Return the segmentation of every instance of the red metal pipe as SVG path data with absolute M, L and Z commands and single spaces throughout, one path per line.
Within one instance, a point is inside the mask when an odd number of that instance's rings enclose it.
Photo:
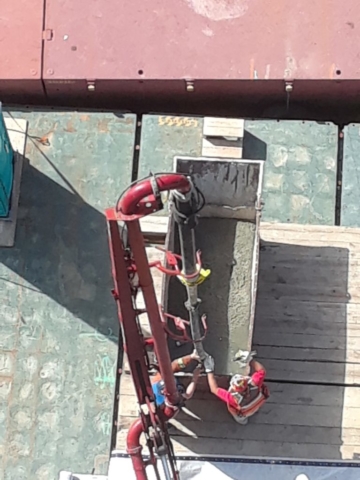
M 131 425 L 129 429 L 126 442 L 127 448 L 127 452 L 130 456 L 132 461 L 137 480 L 147 480 L 146 469 L 145 463 L 141 453 L 142 452 L 142 448 L 140 440 L 144 428 L 140 418 L 134 421 Z M 172 419 L 175 414 L 178 410 L 165 407 L 162 413 L 163 421 L 167 422 Z
M 152 183 L 151 179 L 146 179 L 134 185 L 127 190 L 121 198 L 116 206 L 116 210 L 127 216 L 137 214 L 139 211 L 139 203 L 145 198 L 154 194 Z M 187 193 L 191 187 L 189 180 L 185 175 L 171 173 L 160 175 L 155 177 L 156 179 L 157 187 L 160 192 L 171 190 L 178 190 L 183 193 Z
M 160 373 L 164 382 L 166 395 L 169 404 L 175 406 L 179 404 L 181 398 L 177 388 L 171 365 L 171 361 L 167 343 L 166 333 L 163 327 L 156 296 L 152 276 L 150 270 L 143 237 L 138 220 L 126 222 L 128 233 L 128 238 L 130 246 L 137 269 L 139 280 L 139 284 L 143 294 L 154 342 L 154 347 L 158 362 Z
M 145 360 L 145 346 L 139 334 L 136 320 L 137 314 L 133 307 L 131 292 L 124 255 L 125 254 L 119 231 L 119 226 L 115 220 L 110 220 L 112 214 L 109 211 L 108 222 L 109 244 L 112 269 L 112 273 L 114 281 L 114 292 L 118 310 L 118 315 L 124 339 L 125 347 L 127 351 L 129 364 L 137 397 L 140 404 L 145 404 L 147 397 L 153 399 L 153 393 Z
M 137 480 L 147 480 L 146 469 L 144 461 L 141 454 L 142 450 L 142 447 L 140 443 L 140 438 L 143 431 L 143 425 L 140 418 L 133 422 L 129 429 L 127 437 L 127 452 L 131 457 L 132 462 L 136 477 Z

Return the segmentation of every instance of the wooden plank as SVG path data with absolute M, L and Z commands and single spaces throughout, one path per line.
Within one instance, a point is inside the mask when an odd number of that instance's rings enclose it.
M 354 248 L 351 244 L 349 248 L 344 248 L 332 246 L 324 246 L 323 244 L 318 246 L 310 245 L 300 245 L 292 243 L 284 243 L 266 242 L 262 241 L 260 250 L 262 255 L 263 262 L 274 262 L 277 268 L 290 268 L 294 262 L 298 262 L 300 265 L 308 263 L 313 259 L 321 265 L 327 265 L 329 262 L 338 268 L 345 266 L 356 268 L 360 265 L 360 248 Z M 360 244 L 356 246 L 360 247 Z
M 291 425 L 278 425 L 274 429 L 274 425 L 266 424 L 253 424 L 248 428 L 235 428 L 234 421 L 230 419 L 229 422 L 224 423 L 220 422 L 207 422 L 187 420 L 181 419 L 181 421 L 175 419 L 169 423 L 175 428 L 169 429 L 172 437 L 187 435 L 202 439 L 211 438 L 222 440 L 249 440 L 267 442 L 279 442 L 317 444 L 323 444 L 340 445 L 344 439 L 346 433 L 346 443 L 357 445 L 360 434 L 360 430 L 356 429 L 350 429 L 342 430 L 338 427 L 315 427 Z M 119 423 L 120 428 L 128 430 L 136 417 L 121 417 Z
M 168 226 L 168 217 L 154 216 L 151 215 L 140 219 L 140 224 L 141 230 L 143 234 L 145 244 L 149 244 L 164 245 Z
M 168 229 L 169 217 L 163 217 L 152 215 L 147 216 L 140 219 L 140 224 L 141 230 L 144 234 L 147 233 L 161 233 L 166 234 Z
M 288 384 L 270 382 L 268 384 L 271 395 L 266 404 L 274 404 L 284 409 L 288 405 L 295 405 L 318 406 L 346 408 L 351 407 L 356 408 L 360 407 L 360 388 L 355 386 L 344 387 L 329 385 L 311 385 L 286 383 Z M 203 401 L 205 406 L 208 401 L 212 402 L 217 400 L 209 390 L 207 382 L 198 385 L 195 395 L 195 399 Z M 136 403 L 135 393 L 132 382 L 126 380 L 121 395 L 125 397 L 133 397 L 125 401 Z
M 324 328 L 331 323 L 338 324 L 345 324 L 348 326 L 355 325 L 360 323 L 360 308 L 358 304 L 329 302 L 324 302 L 302 301 L 298 299 L 289 300 L 282 298 L 277 299 L 269 297 L 263 297 L 260 292 L 257 299 L 255 327 L 259 323 L 270 323 L 274 320 L 283 320 L 291 323 L 300 321 L 313 322 L 317 322 L 320 324 L 325 324 Z
M 255 337 L 265 337 L 268 333 L 281 335 L 284 334 L 302 334 L 307 335 L 333 337 L 333 336 L 346 337 L 360 337 L 360 324 L 346 324 L 345 321 L 342 323 L 319 322 L 315 317 L 310 320 L 304 320 L 292 321 L 276 318 L 271 319 L 260 316 L 259 320 L 255 325 Z
M 251 419 L 248 427 L 237 428 L 225 406 L 209 393 L 206 379 L 200 380 L 195 399 L 187 403 L 187 410 L 176 417 L 171 433 L 177 453 L 253 455 L 255 450 L 257 455 L 284 457 L 326 459 L 353 458 L 360 450 L 360 388 L 337 386 L 342 383 L 360 385 L 360 353 L 357 340 L 360 335 L 360 307 L 354 302 L 360 302 L 360 291 L 357 273 L 360 266 L 360 229 L 326 227 L 262 224 L 261 233 L 265 247 L 261 252 L 260 277 L 255 326 L 254 345 L 267 368 L 271 397 L 261 411 Z M 121 380 L 120 427 L 118 447 L 125 446 L 126 431 L 138 414 L 131 376 L 123 375 Z M 320 385 L 286 383 L 273 383 L 277 379 L 288 382 L 319 382 Z M 159 258 L 159 251 L 149 250 L 149 258 Z M 155 281 L 157 293 L 161 284 L 161 273 Z M 162 218 L 162 227 L 164 232 L 168 218 Z M 202 419 L 194 420 L 194 416 Z
M 350 336 L 348 337 L 343 334 L 338 336 L 314 335 L 295 333 L 282 333 L 271 328 L 260 330 L 262 334 L 260 337 L 260 334 L 256 336 L 256 343 L 259 345 L 275 346 L 294 347 L 324 349 L 340 350 L 344 351 L 348 348 L 355 351 L 359 346 L 360 343 L 358 337 Z
M 257 456 L 264 457 L 308 459 L 341 459 L 339 451 L 342 442 L 340 438 L 338 444 L 333 444 L 295 443 L 284 441 L 269 441 L 242 439 L 223 438 L 220 442 L 218 438 L 197 438 L 187 435 L 173 435 L 172 439 L 175 452 L 178 455 L 192 454 L 195 455 L 212 455 Z M 122 430 L 118 436 L 118 450 L 125 450 L 127 430 Z M 348 456 L 355 451 L 360 451 L 360 448 L 355 446 L 342 446 L 343 456 Z M 235 426 L 234 430 L 242 430 Z M 245 430 L 251 429 L 250 424 Z M 275 427 L 271 427 L 273 431 Z
M 241 440 L 227 440 L 223 439 L 220 443 L 217 439 L 201 439 L 201 442 L 197 439 L 185 436 L 181 438 L 176 437 L 173 442 L 176 453 L 179 454 L 193 453 L 199 455 L 221 455 L 250 456 L 291 458 L 304 459 L 341 459 L 339 452 L 340 445 L 297 444 L 285 442 L 269 442 Z M 360 451 L 359 447 L 346 447 L 342 448 L 343 454 L 343 458 L 349 458 L 353 451 Z
M 28 127 L 28 121 L 25 119 L 9 117 L 5 117 L 4 120 L 5 124 L 13 150 L 23 156 L 25 153 L 26 140 Z
M 282 240 L 278 243 L 287 243 L 288 240 L 294 240 L 299 244 L 309 244 L 313 241 L 319 242 L 323 245 L 331 245 L 329 246 L 348 244 L 360 244 L 360 228 L 342 227 L 338 226 L 314 225 L 302 225 L 286 223 L 279 223 L 261 222 L 260 229 L 261 238 L 267 241 L 273 241 Z M 144 233 L 148 232 L 161 233 L 166 234 L 168 228 L 169 216 L 148 216 L 140 220 L 141 228 Z
M 265 360 L 268 378 L 274 381 L 284 380 L 291 382 L 301 381 L 304 382 L 313 382 L 335 384 L 349 384 L 360 385 L 360 364 L 349 364 L 322 362 L 317 363 L 301 361 L 290 361 L 267 359 Z
M 349 460 L 358 461 L 360 458 L 360 446 L 359 448 L 360 440 L 356 446 L 344 444 L 345 445 L 340 446 L 340 454 L 342 459 L 345 460 Z
M 197 421 L 182 412 L 171 422 L 174 426 L 170 430 L 177 454 L 183 453 L 189 449 L 197 454 L 235 454 L 220 447 L 216 450 L 213 440 L 222 445 L 235 444 L 239 440 L 257 445 L 257 454 L 279 457 L 293 456 L 299 458 L 307 445 L 313 446 L 315 454 L 305 458 L 341 458 L 335 454 L 342 445 L 342 458 L 349 458 L 349 445 L 351 453 L 355 451 L 360 442 L 359 422 L 353 420 L 359 418 L 359 408 L 357 408 L 360 392 L 358 388 L 343 388 L 324 386 L 270 384 L 271 396 L 275 402 L 269 401 L 255 417 L 251 418 L 249 426 L 238 428 L 221 403 L 216 398 L 210 400 L 208 391 L 206 397 L 188 402 L 188 410 L 202 419 Z M 126 415 L 119 418 L 119 431 L 117 448 L 124 449 L 127 431 L 137 415 L 134 406 L 134 397 L 129 395 L 126 401 L 127 408 Z M 268 451 L 269 446 L 275 443 L 293 444 L 293 448 L 284 455 L 284 450 L 278 448 L 272 452 Z M 333 446 L 333 450 L 319 450 L 318 445 Z M 292 404 L 280 403 L 285 399 Z M 343 415 L 343 408 L 348 412 Z
M 329 385 L 312 385 L 288 383 L 280 383 L 268 382 L 271 395 L 266 404 L 274 403 L 282 408 L 287 405 L 329 406 L 334 407 L 360 407 L 360 388 L 353 386 L 346 387 Z M 210 392 L 207 382 L 200 382 L 196 388 L 195 398 L 204 402 L 217 400 Z
M 349 294 L 355 303 L 360 303 L 360 296 L 355 289 L 349 289 L 346 293 L 343 288 L 336 288 L 334 289 L 327 285 L 323 286 L 310 285 L 304 286 L 289 285 L 283 284 L 279 285 L 270 283 L 268 284 L 260 282 L 259 287 L 261 298 L 270 299 L 274 298 L 277 300 L 282 299 L 286 301 L 300 300 L 304 301 L 309 300 L 315 302 L 340 303 L 346 303 L 349 299 Z
M 310 258 L 316 260 L 321 265 L 322 263 L 333 262 L 338 267 L 343 265 L 342 260 L 347 260 L 352 252 L 355 261 L 358 256 L 359 248 L 353 248 L 350 250 L 347 248 L 330 246 L 326 244 L 321 246 L 313 246 L 312 243 L 305 245 L 300 245 L 292 241 L 290 243 L 268 242 L 261 239 L 260 251 L 265 260 L 270 259 L 276 262 L 277 266 L 288 267 L 292 265 L 294 261 L 300 264 L 308 262 Z
M 340 237 L 343 239 L 358 238 L 357 243 L 360 243 L 360 228 L 345 227 L 339 226 L 315 225 L 310 225 L 306 224 L 302 225 L 287 223 L 283 223 L 261 222 L 261 228 L 262 236 L 270 236 L 275 232 L 279 232 L 284 236 L 289 236 L 293 235 L 293 238 L 308 238 L 312 234 L 321 238 L 324 239 L 326 244 L 331 237 Z
M 266 403 L 262 408 L 251 420 L 251 424 L 290 425 L 296 425 L 313 427 L 352 428 L 360 429 L 360 408 L 354 407 L 339 408 L 338 406 L 308 405 L 282 405 L 270 403 Z M 184 420 L 193 421 L 229 423 L 233 426 L 233 421 L 227 410 L 226 405 L 214 397 L 214 399 L 208 398 L 205 402 L 196 398 L 187 402 L 186 407 L 177 415 L 176 419 L 181 422 Z M 124 402 L 124 408 L 122 409 L 121 416 L 128 417 L 136 417 L 138 413 L 137 404 L 129 402 Z
M 269 346 L 258 344 L 256 338 L 253 344 L 253 348 L 257 351 L 259 360 L 266 364 L 267 364 L 267 359 L 281 360 L 285 361 L 292 360 L 298 360 L 310 362 L 332 362 L 345 364 L 349 362 L 352 363 L 360 363 L 360 354 L 359 350 L 350 350 L 346 349 L 342 350 L 320 349 L 316 348 L 298 348 L 278 346 Z M 318 368 L 315 365 L 314 368 Z

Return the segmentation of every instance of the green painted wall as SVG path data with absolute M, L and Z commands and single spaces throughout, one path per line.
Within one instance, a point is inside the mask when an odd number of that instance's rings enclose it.
M 333 225 L 335 220 L 337 137 L 337 127 L 329 123 L 322 124 L 314 122 L 261 120 L 245 120 L 243 159 L 262 159 L 266 161 L 263 194 L 265 205 L 262 220 L 286 223 Z M 173 169 L 173 159 L 175 155 L 200 156 L 203 124 L 202 118 L 175 117 L 152 115 L 145 115 L 143 119 L 139 171 L 139 178 L 148 175 L 149 171 L 168 171 Z
M 0 383 L 0 451 L 2 455 L 0 478 L 7 480 L 25 480 L 56 479 L 60 469 L 86 473 L 107 471 L 114 402 L 118 336 L 118 323 L 116 310 L 110 291 L 112 284 L 104 209 L 114 204 L 119 194 L 131 181 L 132 162 L 136 116 L 106 113 L 28 112 L 10 111 L 11 116 L 27 118 L 29 125 L 26 159 L 23 172 L 15 249 L 0 249 L 0 308 L 2 323 L 0 330 L 0 366 L 4 374 Z
M 360 227 L 360 163 L 359 159 L 360 145 L 360 124 L 350 124 L 344 128 L 343 166 L 342 167 L 342 185 L 341 208 L 341 225 L 349 227 Z

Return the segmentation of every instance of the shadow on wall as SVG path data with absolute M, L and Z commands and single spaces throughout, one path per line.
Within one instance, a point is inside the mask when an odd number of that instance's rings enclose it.
M 267 157 L 267 144 L 263 141 L 245 129 L 244 131 L 243 148 L 243 158 L 249 160 L 261 160 L 266 161 Z
M 114 302 L 110 292 L 112 285 L 106 223 L 104 216 L 84 201 L 81 197 L 61 186 L 33 167 L 25 159 L 22 180 L 20 202 L 15 245 L 14 249 L 0 249 L 0 262 L 18 275 L 1 279 L 8 283 L 20 283 L 23 289 L 37 290 L 49 297 L 87 324 L 117 343 L 118 323 Z
M 259 281 L 254 339 L 254 347 L 258 352 L 258 358 L 266 366 L 271 394 L 270 399 L 258 413 L 250 419 L 247 426 L 237 425 L 227 411 L 226 405 L 209 393 L 206 380 L 201 382 L 195 396 L 173 422 L 172 437 L 179 444 L 201 455 L 235 455 L 337 460 L 347 455 L 346 442 L 351 438 L 358 421 L 356 399 L 341 385 L 351 382 L 353 378 L 347 378 L 345 360 L 357 362 L 356 350 L 350 351 L 351 339 L 347 331 L 348 275 L 348 250 L 341 248 L 312 247 L 287 244 L 262 242 L 259 272 Z M 344 408 L 344 396 L 346 396 L 346 412 Z M 351 366 L 357 371 L 358 364 Z

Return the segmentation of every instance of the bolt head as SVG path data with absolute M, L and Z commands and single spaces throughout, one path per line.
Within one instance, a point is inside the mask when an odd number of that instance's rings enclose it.
M 92 91 L 91 92 L 95 91 L 95 85 L 93 84 L 89 84 L 87 87 L 88 91 Z

